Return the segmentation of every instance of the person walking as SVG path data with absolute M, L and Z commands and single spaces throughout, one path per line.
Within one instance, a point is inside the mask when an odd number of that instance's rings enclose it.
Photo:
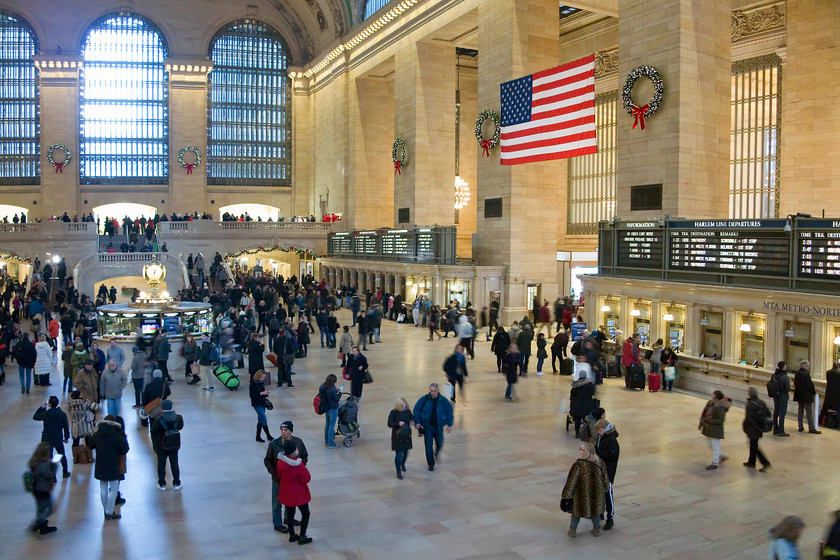
M 313 539 L 306 535 L 310 519 L 309 503 L 312 498 L 307 484 L 311 481 L 311 476 L 304 462 L 299 456 L 297 445 L 291 441 L 287 441 L 283 443 L 282 453 L 278 457 L 276 475 L 279 480 L 278 489 L 278 501 L 286 507 L 286 524 L 289 534 L 289 542 L 296 542 L 300 545 L 311 543 Z M 295 529 L 294 516 L 297 508 L 301 510 L 300 533 L 299 536 Z
M 181 446 L 180 430 L 184 427 L 183 417 L 173 410 L 173 402 L 165 398 L 161 405 L 162 412 L 153 420 L 151 427 L 151 436 L 153 447 L 157 457 L 158 490 L 166 491 L 166 463 L 168 459 L 172 476 L 173 490 L 180 491 L 182 487 L 178 453 Z
M 351 353 L 347 360 L 347 370 L 350 376 L 351 386 L 351 394 L 360 404 L 362 396 L 364 381 L 368 373 L 369 364 L 367 358 L 359 350 L 357 346 L 351 347 Z
M 521 355 L 520 376 L 527 376 L 528 367 L 532 351 L 531 346 L 534 336 L 534 334 L 530 324 L 525 324 L 515 341 L 519 349 Z M 513 337 L 511 337 L 512 343 L 513 341 Z
M 73 390 L 67 403 L 70 426 L 70 435 L 72 439 L 74 462 L 76 461 L 76 447 L 80 445 L 82 438 L 90 437 L 94 433 L 95 427 L 95 411 L 99 409 L 98 403 L 92 403 L 82 398 L 79 390 Z
M 118 344 L 116 340 L 112 338 L 109 343 L 109 346 L 106 353 L 106 357 L 109 361 L 114 360 L 121 369 L 124 365 L 126 358 L 125 354 L 123 350 Z
M 503 327 L 499 326 L 493 337 L 491 344 L 491 352 L 493 352 L 496 358 L 497 368 L 498 373 L 502 373 L 502 371 L 504 360 L 511 342 L 510 337 Z
M 461 351 L 465 351 L 469 353 L 472 359 L 474 359 L 474 352 L 472 348 L 472 342 L 476 331 L 470 321 L 466 314 L 459 316 L 458 322 L 457 335 L 459 339 L 459 345 L 464 349 Z
M 732 404 L 731 398 L 725 397 L 721 391 L 715 390 L 712 397 L 706 404 L 700 418 L 700 422 L 698 428 L 706 438 L 713 453 L 712 462 L 705 470 L 716 470 L 722 462 L 728 458 L 721 450 L 721 440 L 724 439 L 724 430 L 725 416 Z
M 214 391 L 214 387 L 212 382 L 213 374 L 213 368 L 217 362 L 221 357 L 220 353 L 210 338 L 209 333 L 202 333 L 200 354 L 198 362 L 200 367 L 200 375 L 204 380 L 202 390 Z M 218 353 L 218 356 L 213 355 Z
M 274 530 L 283 533 L 288 533 L 288 526 L 284 524 L 283 506 L 278 499 L 279 486 L 280 480 L 277 474 L 277 464 L 279 455 L 283 453 L 283 445 L 288 441 L 293 442 L 297 448 L 298 456 L 305 466 L 308 462 L 308 452 L 303 440 L 293 435 L 294 426 L 292 421 L 288 420 L 280 424 L 280 437 L 273 440 L 269 443 L 264 460 L 264 464 L 272 478 L 272 518 L 274 526 Z M 299 525 L 299 521 L 294 520 L 293 525 Z
M 36 517 L 30 528 L 31 532 L 39 532 L 42 536 L 54 532 L 58 529 L 48 524 L 48 518 L 53 511 L 51 493 L 56 484 L 57 465 L 52 459 L 52 445 L 46 442 L 40 442 L 36 448 L 28 463 L 29 472 L 31 476 L 31 491 L 34 497 L 36 505 Z
M 514 386 L 518 381 L 519 372 L 518 372 L 522 359 L 517 344 L 513 343 L 507 346 L 507 350 L 504 358 L 504 371 L 507 384 L 505 395 L 505 400 L 513 400 L 514 394 Z M 499 327 L 499 331 L 503 332 L 503 327 Z
M 154 346 L 154 354 L 157 361 L 158 369 L 160 369 L 167 381 L 171 383 L 173 380 L 169 374 L 168 369 L 168 358 L 171 351 L 171 346 L 167 337 L 162 331 L 159 331 L 157 340 Z
M 832 519 L 833 523 L 826 538 L 825 537 L 823 552 L 821 558 L 823 560 L 840 560 L 840 510 L 833 512 Z
M 783 519 L 769 531 L 771 542 L 768 558 L 772 560 L 799 560 L 800 557 L 797 546 L 797 542 L 805 526 L 804 520 L 796 516 L 788 516 Z
M 200 382 L 200 365 L 197 364 L 199 357 L 200 349 L 198 344 L 191 333 L 186 333 L 183 348 L 183 356 L 185 360 L 185 378 L 191 378 L 188 384 L 193 385 Z
M 822 432 L 816 428 L 814 424 L 814 403 L 816 390 L 810 375 L 810 363 L 807 360 L 800 362 L 800 366 L 794 377 L 794 399 L 798 404 L 798 432 L 804 432 L 803 418 L 803 414 L 807 417 L 807 421 L 809 428 L 809 433 L 814 434 L 819 434 Z
M 152 380 L 144 388 L 141 406 L 145 407 L 157 399 L 165 399 L 169 397 L 171 393 L 169 385 L 163 378 L 163 374 L 159 368 L 152 371 Z M 159 406 L 148 412 L 148 416 L 145 420 L 151 431 L 151 426 L 153 422 L 162 412 L 161 406 Z
M 269 441 L 274 439 L 269 432 L 266 414 L 266 410 L 268 407 L 268 402 L 267 398 L 271 393 L 265 389 L 264 381 L 266 375 L 264 371 L 260 370 L 253 374 L 249 387 L 249 393 L 251 404 L 257 414 L 256 437 L 256 442 L 266 442 L 261 437 L 261 432 L 264 431 Z
M 68 478 L 70 474 L 68 463 L 65 453 L 64 443 L 68 443 L 70 436 L 70 430 L 68 418 L 64 411 L 59 408 L 59 399 L 55 396 L 50 396 L 47 402 L 37 409 L 33 416 L 34 420 L 43 422 L 43 428 L 41 437 L 41 441 L 48 443 L 55 452 L 61 455 L 61 462 L 63 473 L 63 478 Z
M 537 336 L 537 375 L 540 376 L 544 375 L 542 368 L 545 361 L 548 356 L 546 351 L 547 341 L 544 333 L 540 332 Z
M 134 389 L 135 405 L 131 408 L 140 409 L 141 405 L 146 373 L 150 362 L 147 354 L 135 345 L 132 350 L 133 354 L 131 365 L 131 379 Z
M 454 353 L 445 360 L 443 367 L 448 383 L 452 385 L 452 393 L 451 402 L 456 403 L 456 385 L 460 387 L 463 394 L 463 384 L 468 373 L 466 365 L 465 347 L 461 344 L 456 345 Z
M 615 504 L 613 494 L 613 487 L 615 479 L 620 452 L 620 447 L 617 440 L 619 434 L 612 423 L 610 423 L 605 419 L 600 419 L 594 424 L 595 438 L 595 447 L 596 453 L 603 462 L 607 471 L 609 485 L 605 492 L 606 522 L 603 528 L 608 531 L 614 527 Z
M 326 399 L 326 406 L 324 439 L 325 445 L 329 448 L 336 448 L 340 447 L 334 442 L 336 424 L 338 415 L 338 409 L 340 397 L 339 391 L 335 386 L 338 378 L 333 374 L 329 374 L 319 388 L 319 393 L 322 399 Z
M 571 467 L 561 495 L 561 510 L 571 514 L 570 529 L 566 532 L 569 537 L 576 537 L 577 529 L 581 518 L 587 518 L 592 521 L 593 527 L 591 534 L 596 537 L 600 535 L 600 517 L 605 511 L 605 498 L 609 483 L 607 470 L 603 462 L 598 456 L 593 445 L 589 443 L 581 442 L 579 446 L 579 457 Z
M 265 350 L 265 346 L 260 340 L 260 338 L 257 332 L 252 332 L 249 338 L 246 349 L 248 355 L 249 367 L 249 377 L 253 378 L 257 371 L 264 371 L 264 363 L 263 354 Z
M 432 383 L 429 387 L 429 393 L 418 399 L 413 410 L 414 421 L 419 433 L 424 437 L 426 459 L 429 471 L 434 471 L 436 458 L 442 449 L 444 442 L 444 433 L 450 433 L 454 421 L 453 408 L 448 399 L 439 393 L 439 387 L 437 383 Z
M 341 367 L 346 369 L 347 361 L 354 346 L 353 336 L 350 332 L 350 327 L 345 324 L 342 328 L 342 334 L 339 340 L 338 348 L 342 361 Z
M 100 396 L 105 399 L 106 403 L 107 414 L 119 417 L 122 393 L 127 384 L 127 377 L 123 370 L 114 360 L 110 360 L 104 369 L 100 377 L 99 385 Z
M 112 415 L 108 415 L 98 423 L 94 434 L 86 442 L 88 447 L 96 450 L 94 472 L 94 478 L 100 481 L 100 496 L 104 511 L 105 520 L 121 519 L 121 515 L 115 512 L 120 483 L 125 473 L 125 456 L 129 450 L 129 445 L 123 427 L 118 418 Z
M 441 316 L 440 310 L 438 306 L 434 305 L 430 309 L 427 323 L 429 331 L 429 336 L 428 341 L 434 341 L 434 336 L 436 335 L 439 341 L 442 338 L 439 331 Z
M 53 367 L 52 356 L 52 348 L 45 334 L 42 333 L 37 336 L 38 341 L 35 345 L 36 355 L 36 360 L 34 368 L 34 372 L 36 384 L 45 387 L 51 385 L 50 375 Z
M 412 431 L 415 425 L 413 414 L 404 398 L 399 397 L 396 402 L 394 408 L 389 414 L 387 422 L 388 427 L 392 429 L 391 440 L 392 449 L 395 453 L 395 463 L 397 478 L 403 480 L 403 474 L 406 470 L 406 462 L 409 451 L 412 449 Z
M 756 458 L 761 462 L 762 466 L 759 472 L 766 472 L 772 467 L 769 461 L 758 447 L 758 440 L 763 437 L 762 423 L 765 417 L 769 416 L 769 411 L 764 401 L 758 398 L 758 393 L 756 387 L 752 386 L 748 388 L 748 398 L 745 409 L 745 416 L 742 427 L 749 440 L 749 456 L 748 461 L 743 463 L 744 467 L 752 468 L 756 468 Z

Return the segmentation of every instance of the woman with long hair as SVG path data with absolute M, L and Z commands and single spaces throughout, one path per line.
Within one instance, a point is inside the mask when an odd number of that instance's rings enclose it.
M 413 414 L 405 398 L 399 397 L 396 402 L 394 408 L 390 413 L 387 422 L 388 427 L 392 428 L 391 440 L 392 450 L 395 451 L 395 466 L 398 479 L 403 479 L 402 473 L 406 471 L 405 465 L 409 451 L 412 447 L 412 431 L 414 427 Z
M 198 361 L 199 353 L 199 347 L 192 334 L 188 332 L 185 336 L 183 351 L 183 356 L 186 362 L 185 369 L 185 377 L 192 378 L 189 384 L 196 384 L 201 380 L 198 374 L 198 370 L 193 371 L 193 364 Z
M 266 413 L 267 406 L 267 398 L 270 392 L 265 389 L 264 382 L 266 374 L 262 369 L 253 374 L 252 380 L 249 386 L 249 393 L 251 401 L 251 405 L 257 414 L 256 437 L 256 442 L 265 442 L 261 437 L 261 432 L 264 431 L 269 441 L 275 438 L 271 435 L 268 428 Z
M 565 485 L 562 492 L 561 509 L 571 514 L 570 528 L 567 532 L 568 536 L 575 537 L 580 518 L 589 518 L 593 524 L 592 535 L 596 537 L 600 535 L 600 515 L 604 513 L 606 508 L 605 495 L 609 486 L 609 482 L 606 468 L 603 462 L 597 455 L 594 447 L 591 443 L 581 442 L 579 449 L 579 457 L 569 471 Z
M 787 516 L 780 521 L 777 525 L 770 530 L 771 542 L 769 554 L 769 558 L 777 560 L 799 560 L 800 556 L 797 547 L 797 542 L 805 525 L 803 520 L 796 516 Z

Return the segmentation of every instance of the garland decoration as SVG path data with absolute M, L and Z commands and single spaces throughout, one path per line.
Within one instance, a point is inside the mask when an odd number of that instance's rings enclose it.
M 401 138 L 397 137 L 394 142 L 392 148 L 392 161 L 394 164 L 395 176 L 398 172 L 401 176 L 401 169 L 405 167 L 406 153 L 406 149 L 404 141 Z M 397 157 L 398 149 L 400 154 L 399 158 Z
M 14 253 L 8 254 L 0 254 L 0 260 L 5 261 L 14 261 L 25 264 L 33 264 L 33 259 L 29 258 L 20 257 Z
M 49 163 L 54 166 L 56 173 L 63 173 L 63 168 L 69 164 L 72 158 L 71 150 L 65 145 L 61 144 L 51 145 L 46 156 Z M 62 150 L 65 154 L 65 158 L 63 162 L 54 161 L 53 154 L 55 150 Z
M 187 169 L 187 175 L 192 174 L 194 168 L 201 165 L 202 157 L 201 151 L 196 147 L 192 146 L 188 146 L 181 149 L 178 154 L 178 158 L 179 164 L 183 167 Z M 191 152 L 195 154 L 195 163 L 188 163 L 184 161 L 184 156 L 186 152 Z
M 298 248 L 293 246 L 287 247 L 282 247 L 278 245 L 269 248 L 261 246 L 259 248 L 252 250 L 242 249 L 244 250 L 234 253 L 229 253 L 225 255 L 225 259 L 231 258 L 235 259 L 243 255 L 254 255 L 260 253 L 269 253 L 275 251 L 293 252 L 299 257 L 314 259 L 320 259 L 325 257 L 323 255 L 319 255 L 306 248 Z
M 489 157 L 489 150 L 495 147 L 499 144 L 501 131 L 500 126 L 500 119 L 498 113 L 492 110 L 484 110 L 479 114 L 475 124 L 475 136 L 479 145 L 483 150 L 483 156 Z M 492 139 L 485 139 L 482 134 L 482 127 L 484 122 L 488 118 L 492 120 L 494 125 Z
M 626 79 L 622 90 L 622 94 L 623 107 L 629 114 L 635 118 L 632 130 L 639 124 L 641 130 L 645 130 L 645 123 L 644 119 L 654 114 L 658 109 L 662 101 L 664 89 L 663 80 L 655 69 L 647 64 L 633 69 Z M 646 77 L 652 81 L 654 86 L 654 96 L 646 105 L 639 106 L 634 103 L 631 96 L 633 88 L 637 80 L 642 77 Z

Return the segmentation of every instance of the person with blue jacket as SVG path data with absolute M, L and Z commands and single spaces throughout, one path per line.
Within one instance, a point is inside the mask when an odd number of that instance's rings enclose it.
M 435 458 L 441 451 L 444 441 L 444 432 L 450 433 L 454 418 L 452 405 L 448 399 L 439 393 L 439 387 L 437 383 L 432 383 L 429 387 L 429 393 L 418 400 L 413 409 L 414 421 L 419 433 L 424 436 L 426 456 L 429 471 L 434 471 L 435 463 Z M 435 444 L 435 449 L 433 453 L 433 440 Z

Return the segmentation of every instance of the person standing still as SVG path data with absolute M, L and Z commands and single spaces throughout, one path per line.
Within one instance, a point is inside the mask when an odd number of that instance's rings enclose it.
M 789 437 L 790 434 L 785 432 L 784 426 L 791 389 L 790 379 L 786 369 L 786 363 L 781 361 L 777 363 L 777 367 L 771 379 L 775 380 L 777 389 L 773 391 L 775 394 L 770 395 L 773 399 L 774 404 L 773 417 L 773 432 L 776 437 Z
M 166 461 L 169 460 L 173 481 L 173 489 L 177 491 L 181 490 L 180 469 L 178 458 L 178 453 L 181 445 L 180 432 L 184 425 L 183 418 L 173 410 L 173 403 L 167 399 L 162 401 L 161 407 L 162 411 L 153 421 L 151 427 L 151 436 L 153 448 L 157 456 L 158 490 L 166 491 Z
M 814 402 L 816 393 L 816 389 L 810 376 L 810 363 L 807 361 L 801 361 L 799 369 L 794 376 L 794 399 L 798 404 L 798 432 L 804 432 L 803 417 L 803 412 L 806 417 L 809 428 L 809 433 L 814 434 L 819 434 L 822 432 L 816 428 L 814 424 Z

